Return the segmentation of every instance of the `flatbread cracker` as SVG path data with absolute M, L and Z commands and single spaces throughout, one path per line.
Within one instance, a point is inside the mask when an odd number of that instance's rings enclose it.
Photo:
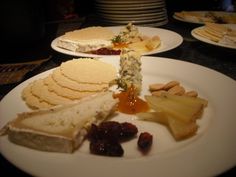
M 107 83 L 103 84 L 93 84 L 83 83 L 79 83 L 75 81 L 70 79 L 62 74 L 59 68 L 56 68 L 53 72 L 52 77 L 57 84 L 63 87 L 65 87 L 73 90 L 80 91 L 92 91 L 90 92 L 99 91 L 103 91 L 108 89 L 109 85 Z
M 34 96 L 38 97 L 40 101 L 45 101 L 51 104 L 55 105 L 59 105 L 69 103 L 72 101 L 71 99 L 57 95 L 55 92 L 49 91 L 47 85 L 44 84 L 43 79 L 39 79 L 35 81 L 34 81 L 31 88 L 31 91 Z
M 29 83 L 23 90 L 22 93 L 22 97 L 25 101 L 28 106 L 33 109 L 40 109 L 49 108 L 53 106 L 55 106 L 45 101 L 40 101 L 38 97 L 34 96 L 31 91 L 31 86 L 32 88 L 33 83 Z
M 117 75 L 116 69 L 113 65 L 98 60 L 92 59 L 74 59 L 69 61 L 68 61 L 61 64 L 60 69 L 63 75 L 64 75 L 70 79 L 75 81 L 79 83 L 87 83 L 96 84 L 109 83 L 116 79 L 116 73 Z
M 219 40 L 222 39 L 216 36 L 214 36 L 208 33 L 203 29 L 195 29 L 194 32 L 195 33 L 200 36 L 208 39 L 215 42 L 219 42 Z
M 58 95 L 71 99 L 75 100 L 76 99 L 80 99 L 87 96 L 97 93 L 98 92 L 83 92 L 74 90 L 64 87 L 63 87 L 59 85 L 53 80 L 52 75 L 50 75 L 43 80 L 46 85 L 48 86 L 48 90 L 54 92 Z

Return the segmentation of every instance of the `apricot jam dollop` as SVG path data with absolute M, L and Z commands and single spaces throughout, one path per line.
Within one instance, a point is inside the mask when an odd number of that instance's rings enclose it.
M 133 85 L 126 90 L 127 91 L 122 91 L 119 93 L 114 95 L 114 97 L 119 99 L 118 106 L 118 111 L 123 112 L 121 113 L 131 114 L 135 114 L 141 112 L 145 112 L 149 110 L 149 107 L 147 102 L 138 97 L 137 93 Z

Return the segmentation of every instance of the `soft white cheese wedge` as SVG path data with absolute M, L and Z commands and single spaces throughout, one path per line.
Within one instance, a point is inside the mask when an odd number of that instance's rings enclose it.
M 77 52 L 88 52 L 97 50 L 101 48 L 110 48 L 112 47 L 112 43 L 111 40 L 93 39 L 95 40 L 69 40 L 61 38 L 61 39 L 59 38 L 57 45 L 62 48 L 72 51 Z
M 108 115 L 112 113 L 116 110 L 117 100 L 113 98 L 113 93 L 108 91 L 107 92 L 103 92 L 84 98 L 77 102 L 61 106 L 59 106 L 48 109 L 22 113 L 17 116 L 17 118 L 10 122 L 4 127 L 0 131 L 0 135 L 8 134 L 8 137 L 11 142 L 31 148 L 44 151 L 63 152 L 70 153 L 77 149 L 83 141 L 87 133 L 88 129 L 92 123 L 98 124 L 106 119 Z
M 65 33 L 64 35 L 60 37 L 57 43 L 57 46 L 65 49 L 77 52 L 88 52 L 100 49 L 101 48 L 108 48 L 112 47 L 112 43 L 111 39 L 114 37 L 114 33 L 110 30 L 108 28 L 97 26 L 93 27 L 89 27 Z

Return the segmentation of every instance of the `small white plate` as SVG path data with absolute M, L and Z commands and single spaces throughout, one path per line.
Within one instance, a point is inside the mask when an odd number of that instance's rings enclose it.
M 137 150 L 137 137 L 130 141 L 122 143 L 125 152 L 123 157 L 108 157 L 93 155 L 89 153 L 89 144 L 86 140 L 81 147 L 72 154 L 44 152 L 31 149 L 11 143 L 6 136 L 0 137 L 0 151 L 3 156 L 17 167 L 34 176 L 50 177 L 54 176 L 59 177 L 63 177 L 67 176 L 74 177 L 96 177 L 100 176 L 105 177 L 129 177 L 133 176 L 138 177 L 142 177 L 146 176 L 151 177 L 203 177 L 216 176 L 236 165 L 236 154 L 235 156 L 236 143 L 235 139 L 236 131 L 235 127 L 236 123 L 235 117 L 236 113 L 235 104 L 236 106 L 236 82 L 232 79 L 218 72 L 202 66 L 173 59 L 142 56 L 142 73 L 143 77 L 141 97 L 149 93 L 148 89 L 148 85 L 152 83 L 165 83 L 171 80 L 178 80 L 188 90 L 196 90 L 200 96 L 208 100 L 209 104 L 205 109 L 201 119 L 198 120 L 199 128 L 196 135 L 186 140 L 177 142 L 171 135 L 167 128 L 159 124 L 150 122 L 138 121 L 135 116 L 118 113 L 112 120 L 121 121 L 127 121 L 133 123 L 138 127 L 139 133 L 147 131 L 153 135 L 153 144 L 149 153 L 144 155 Z M 18 113 L 29 111 L 21 97 L 22 90 L 28 84 L 36 79 L 45 77 L 53 71 L 49 70 L 34 77 L 26 81 L 19 85 L 7 94 L 0 102 L 0 128 L 16 117 Z M 119 70 L 119 59 L 116 57 L 108 57 L 100 60 L 113 64 Z
M 182 36 L 175 32 L 168 30 L 159 28 L 145 27 L 138 26 L 138 28 L 141 34 L 145 35 L 150 36 L 158 35 L 160 37 L 161 41 L 161 46 L 158 48 L 150 52 L 142 54 L 145 55 L 149 55 L 159 53 L 173 49 L 179 46 L 183 41 L 183 40 Z M 75 52 L 64 49 L 57 46 L 58 37 L 52 41 L 51 46 L 53 49 L 61 53 L 74 56 L 87 57 L 106 57 L 110 55 L 99 55 L 84 53 L 79 52 Z M 114 27 L 105 27 L 110 29 L 115 33 L 113 34 L 118 34 L 120 31 L 124 26 L 118 26 Z
M 195 38 L 205 43 L 211 44 L 216 46 L 223 47 L 227 48 L 236 49 L 236 45 L 229 45 L 216 42 L 213 41 L 204 37 L 200 36 L 193 31 L 204 28 L 204 26 L 200 27 L 198 27 L 194 29 L 191 31 L 191 35 Z M 236 30 L 236 24 L 225 24 L 225 26 L 227 26 L 231 28 Z

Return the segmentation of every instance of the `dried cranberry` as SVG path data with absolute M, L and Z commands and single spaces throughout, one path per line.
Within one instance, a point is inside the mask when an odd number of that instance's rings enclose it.
M 121 145 L 117 142 L 110 141 L 106 140 L 102 139 L 104 140 L 91 141 L 90 144 L 90 152 L 94 154 L 110 156 L 122 156 L 124 153 L 124 151 Z
M 122 130 L 121 125 L 119 122 L 113 121 L 105 121 L 107 122 L 103 122 L 99 125 L 98 130 L 98 132 L 100 139 L 108 139 L 112 141 L 118 141 Z
M 146 151 L 151 147 L 152 143 L 153 137 L 150 133 L 146 132 L 142 133 L 141 133 L 138 140 L 138 146 L 141 151 Z
M 138 131 L 137 127 L 133 124 L 126 122 L 122 123 L 121 124 L 121 128 L 122 130 L 120 135 L 120 139 L 122 140 L 126 140 L 132 138 L 136 135 Z
M 124 152 L 120 143 L 120 141 L 126 140 L 131 138 L 135 136 L 137 134 L 138 130 L 136 126 L 132 124 L 127 122 L 121 123 L 114 121 L 106 121 L 104 122 L 103 122 L 99 125 L 92 124 L 92 125 L 88 133 L 88 139 L 90 142 L 90 152 L 96 154 L 110 156 L 122 156 Z
M 90 141 L 94 141 L 99 139 L 98 126 L 94 124 L 92 124 L 90 130 L 88 132 L 87 137 Z
M 119 55 L 121 51 L 122 50 L 116 50 L 105 48 L 101 48 L 95 51 L 92 51 L 92 54 L 103 55 Z

